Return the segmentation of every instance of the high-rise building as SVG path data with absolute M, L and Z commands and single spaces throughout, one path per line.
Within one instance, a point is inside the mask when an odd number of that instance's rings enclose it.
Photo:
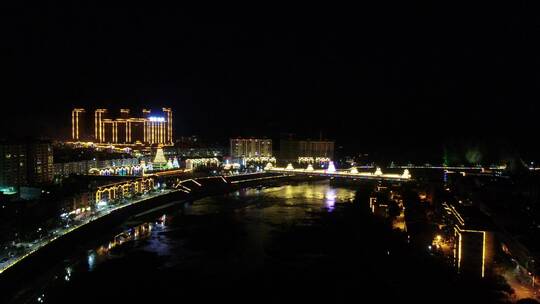
M 311 140 L 302 140 L 284 139 L 280 139 L 280 160 L 287 162 L 298 162 L 300 158 L 310 158 L 315 159 L 320 158 L 329 159 L 329 160 L 334 158 L 334 141 L 324 140 L 319 140 L 315 141 Z
M 272 156 L 272 139 L 243 138 L 231 138 L 230 141 L 230 156 L 233 158 L 258 157 L 267 157 Z
M 6 187 L 7 186 L 12 186 L 27 185 L 27 154 L 26 145 L 23 143 L 0 143 L 0 186 Z
M 6 142 L 0 143 L 0 185 L 5 186 L 21 186 L 47 184 L 53 181 L 53 155 L 52 144 L 47 141 L 16 141 L 12 142 Z
M 28 183 L 31 185 L 35 185 L 44 184 L 52 182 L 54 174 L 53 153 L 52 143 L 45 141 L 40 141 L 38 142 L 34 142 L 27 144 L 27 161 Z
M 85 118 L 85 110 L 81 108 L 76 108 L 72 110 L 72 139 L 75 141 L 87 140 L 86 139 L 84 135 L 88 134 L 87 133 L 87 129 L 86 131 L 87 124 L 84 118 Z
M 443 204 L 453 222 L 454 228 L 454 261 L 458 272 L 465 275 L 475 277 L 485 277 L 490 272 L 493 259 L 495 239 L 493 227 L 486 215 L 485 215 L 477 209 L 471 206 L 465 206 L 457 204 Z
M 72 112 L 72 141 L 93 141 L 99 144 L 106 144 L 129 145 L 137 144 L 158 145 L 173 145 L 172 109 L 163 107 L 161 113 L 152 113 L 151 110 L 143 109 L 141 117 L 132 116 L 130 109 L 121 109 L 119 115 L 114 115 L 107 109 L 95 109 L 93 113 L 81 108 L 75 108 Z M 93 122 L 93 129 L 89 129 L 88 121 Z

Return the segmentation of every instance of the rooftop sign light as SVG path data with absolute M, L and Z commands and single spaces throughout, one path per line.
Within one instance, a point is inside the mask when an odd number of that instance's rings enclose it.
M 165 118 L 164 117 L 160 117 L 152 116 L 148 118 L 151 122 L 165 122 Z

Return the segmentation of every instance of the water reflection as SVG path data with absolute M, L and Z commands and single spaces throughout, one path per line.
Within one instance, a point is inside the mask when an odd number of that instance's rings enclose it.
M 238 273 L 262 267 L 266 262 L 270 253 L 275 251 L 276 235 L 295 226 L 310 226 L 324 213 L 335 212 L 342 206 L 354 201 L 356 189 L 338 188 L 330 186 L 328 182 L 318 182 L 276 187 L 264 187 L 244 189 L 228 194 L 205 198 L 181 206 L 179 210 L 161 216 L 152 221 L 140 223 L 123 230 L 103 243 L 85 252 L 84 256 L 73 259 L 68 267 L 59 272 L 59 280 L 62 284 L 53 283 L 40 291 L 34 298 L 61 294 L 71 291 L 69 286 L 79 286 L 75 283 L 86 279 L 85 284 L 99 284 L 93 280 L 107 281 L 120 274 L 106 270 L 113 265 L 121 265 L 127 269 L 138 269 L 147 265 L 160 268 L 187 269 L 202 276 L 207 274 L 211 277 L 216 269 L 226 272 L 231 271 Z M 93 272 L 94 276 L 85 275 L 86 272 Z M 49 293 L 49 287 L 56 292 Z
M 332 212 L 334 209 L 334 208 L 336 201 L 337 196 L 336 191 L 334 188 L 329 188 L 326 193 L 325 196 L 325 203 L 328 209 L 328 211 Z
M 72 268 L 69 266 L 65 268 L 65 273 L 64 280 L 66 281 L 70 281 L 72 273 Z
M 88 263 L 88 270 L 90 271 L 94 270 L 95 266 L 96 253 L 93 251 L 91 251 L 88 255 L 87 261 Z
M 156 224 L 147 222 L 128 229 L 118 234 L 106 245 L 100 246 L 97 250 L 93 251 L 88 255 L 104 256 L 108 254 L 114 249 L 118 247 L 127 242 L 148 238 L 150 236 L 155 225 L 163 228 L 165 224 L 162 216 L 160 221 L 156 222 Z M 94 262 L 95 256 L 92 260 L 92 265 Z M 92 268 L 89 262 L 89 269 Z M 90 257 L 88 259 L 90 262 Z
M 321 212 L 332 212 L 341 204 L 351 203 L 355 197 L 355 190 L 347 188 L 337 188 L 330 186 L 328 182 L 318 182 L 316 183 L 306 183 L 276 187 L 263 187 L 242 189 L 231 194 L 205 198 L 201 199 L 186 207 L 185 214 L 201 216 L 211 214 L 218 214 L 232 209 L 237 214 L 244 218 L 256 220 L 261 227 L 257 227 L 257 231 L 260 231 L 263 238 L 269 226 L 299 224 L 306 225 Z M 256 229 L 251 226 L 247 229 Z

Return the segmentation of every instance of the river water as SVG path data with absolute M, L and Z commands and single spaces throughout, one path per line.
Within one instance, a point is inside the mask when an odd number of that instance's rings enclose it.
M 369 187 L 344 188 L 332 186 L 327 181 L 266 188 L 251 188 L 180 204 L 178 208 L 161 216 L 125 223 L 119 231 L 69 253 L 61 265 L 51 266 L 51 272 L 39 276 L 15 298 L 14 303 L 103 303 L 212 302 L 251 303 L 256 302 L 271 303 L 319 301 L 337 302 L 371 293 L 384 302 L 400 299 L 400 276 L 392 275 L 392 270 L 402 263 L 395 247 L 391 229 L 375 221 L 368 208 Z

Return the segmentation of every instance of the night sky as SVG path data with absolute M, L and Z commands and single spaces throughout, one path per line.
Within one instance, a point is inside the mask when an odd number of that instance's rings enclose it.
M 8 16 L 0 18 L 3 115 L 2 125 L 5 136 L 38 135 L 67 138 L 70 128 L 70 111 L 74 106 L 119 108 L 126 107 L 139 111 L 143 107 L 171 106 L 174 110 L 176 135 L 199 135 L 220 140 L 233 136 L 268 136 L 278 139 L 280 134 L 294 133 L 302 137 L 318 138 L 320 133 L 352 151 L 379 153 L 398 150 L 406 154 L 439 153 L 444 145 L 481 146 L 491 151 L 515 150 L 525 157 L 540 157 L 537 149 L 540 51 L 538 8 L 512 0 L 504 4 L 460 5 L 453 3 L 434 5 L 400 1 L 377 6 L 337 7 L 232 7 L 200 9 L 130 4 L 100 6 L 96 4 L 17 4 L 4 10 Z

